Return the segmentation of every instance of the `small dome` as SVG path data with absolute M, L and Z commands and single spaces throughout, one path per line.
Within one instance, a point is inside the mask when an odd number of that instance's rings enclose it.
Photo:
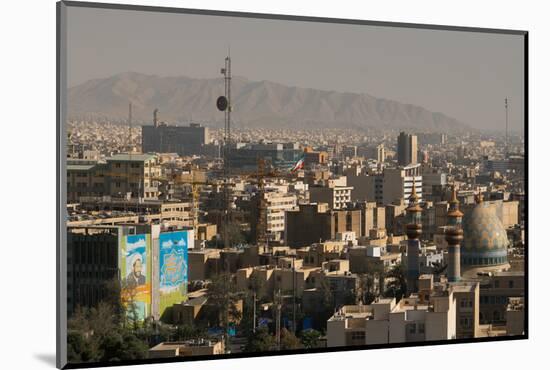
M 469 266 L 494 266 L 507 264 L 507 248 L 509 243 L 506 231 L 502 223 L 496 214 L 494 206 L 485 202 L 481 202 L 475 206 L 473 210 L 464 217 L 463 224 L 464 235 L 463 246 L 461 254 L 462 265 Z

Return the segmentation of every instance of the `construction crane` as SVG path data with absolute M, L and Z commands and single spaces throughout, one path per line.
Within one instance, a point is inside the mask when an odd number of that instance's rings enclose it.
M 258 218 L 256 226 L 256 244 L 260 247 L 265 247 L 269 248 L 269 238 L 267 230 L 268 228 L 267 222 L 268 212 L 268 202 L 266 198 L 266 190 L 265 192 L 266 179 L 271 178 L 279 178 L 283 176 L 275 169 L 266 169 L 266 161 L 262 158 L 257 158 L 257 169 L 256 173 L 250 174 L 244 177 L 255 181 L 258 186 L 258 190 L 257 194 L 258 200 Z
M 191 185 L 191 210 L 190 214 L 191 218 L 191 225 L 194 231 L 195 238 L 197 238 L 197 232 L 199 211 L 200 203 L 199 205 L 200 191 L 203 186 L 209 184 L 205 177 L 203 178 L 198 178 L 197 174 L 198 168 L 193 168 L 193 166 L 190 170 L 190 175 L 191 176 L 187 177 L 182 174 L 172 174 L 168 176 L 153 177 L 152 179 L 161 182 L 172 182 L 175 184 Z

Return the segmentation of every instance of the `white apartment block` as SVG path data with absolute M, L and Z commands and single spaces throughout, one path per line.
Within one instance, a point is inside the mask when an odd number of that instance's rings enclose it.
M 421 172 L 421 164 L 415 164 L 404 167 L 394 168 L 385 168 L 382 174 L 368 175 L 350 175 L 347 177 L 349 186 L 353 187 L 351 197 L 353 201 L 364 201 L 375 202 L 380 205 L 394 204 L 398 204 L 402 201 L 408 206 L 408 199 L 412 193 L 413 183 L 420 201 L 423 199 L 423 178 Z
M 369 305 L 356 305 L 344 306 L 333 316 L 327 321 L 327 347 L 411 342 L 454 339 L 456 335 L 456 302 L 451 294 L 436 297 L 430 302 L 424 302 L 415 296 L 403 299 L 398 303 L 392 298 L 382 299 Z
M 264 195 L 267 205 L 267 216 L 267 232 L 271 240 L 277 241 L 284 240 L 285 220 L 285 213 L 294 209 L 297 204 L 297 195 L 277 192 L 266 192 Z
M 315 203 L 327 203 L 331 209 L 335 209 L 336 210 L 345 208 L 348 203 L 351 202 L 351 194 L 354 186 L 347 186 L 347 179 L 344 175 L 335 179 L 329 179 L 325 186 L 313 186 L 309 188 L 310 196 L 310 202 Z

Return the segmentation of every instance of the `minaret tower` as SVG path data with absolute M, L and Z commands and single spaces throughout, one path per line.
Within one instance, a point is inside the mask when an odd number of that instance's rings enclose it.
M 448 261 L 447 276 L 449 282 L 455 282 L 460 281 L 461 275 L 461 268 L 460 245 L 463 239 L 462 220 L 463 213 L 459 209 L 459 202 L 457 199 L 457 194 L 455 186 L 453 184 L 451 199 L 449 203 L 449 208 L 447 215 L 448 226 L 446 230 L 445 236 L 448 246 Z
M 476 204 L 484 203 L 483 202 L 483 194 L 480 189 L 480 191 L 475 195 L 475 200 Z
M 415 183 L 413 181 L 413 186 L 411 195 L 409 198 L 409 205 L 406 210 L 409 218 L 409 222 L 406 226 L 406 233 L 408 238 L 407 249 L 407 295 L 410 295 L 410 293 L 418 291 L 419 263 L 420 239 L 422 232 L 421 216 L 422 210 L 418 202 L 418 197 L 416 191 Z

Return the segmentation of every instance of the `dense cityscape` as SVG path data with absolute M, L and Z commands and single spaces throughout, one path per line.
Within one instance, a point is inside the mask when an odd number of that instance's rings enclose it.
M 151 111 L 151 122 L 132 122 L 132 104 L 128 103 L 128 121 L 74 119 L 67 123 L 67 242 L 68 350 L 69 362 L 91 362 L 327 348 L 522 335 L 524 331 L 525 159 L 523 135 L 505 130 L 493 133 L 475 130 L 448 132 L 396 129 L 292 129 L 231 127 L 230 71 L 223 70 L 227 93 L 214 102 L 224 120 L 224 128 L 205 122 L 164 122 L 158 108 Z

